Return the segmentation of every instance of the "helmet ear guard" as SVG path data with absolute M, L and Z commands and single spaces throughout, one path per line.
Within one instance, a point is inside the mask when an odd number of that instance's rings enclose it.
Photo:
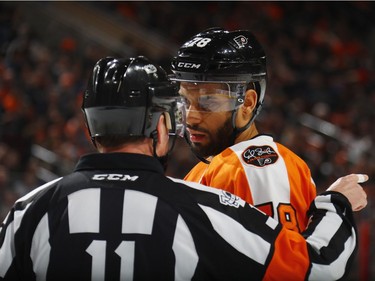
M 164 115 L 165 119 L 165 123 L 168 130 L 172 130 L 172 126 L 171 117 L 168 112 L 165 112 Z

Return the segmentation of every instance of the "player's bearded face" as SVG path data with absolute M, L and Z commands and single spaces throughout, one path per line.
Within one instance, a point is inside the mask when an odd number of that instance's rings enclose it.
M 203 157 L 213 156 L 218 154 L 228 147 L 232 145 L 230 142 L 231 141 L 231 137 L 233 130 L 231 119 L 229 116 L 219 127 L 217 123 L 212 123 L 212 128 L 203 128 L 198 125 L 187 125 L 188 131 L 192 130 L 199 133 L 204 133 L 205 141 L 199 142 L 194 142 L 194 138 L 191 138 L 191 142 L 192 150 L 199 155 Z
M 236 92 L 232 92 L 232 88 L 238 84 L 232 86 L 227 83 L 199 82 L 181 82 L 179 92 L 186 108 L 186 117 L 187 129 L 192 148 L 195 153 L 202 157 L 212 156 L 218 154 L 226 148 L 231 145 L 231 138 L 233 130 L 231 119 L 232 113 L 236 108 Z

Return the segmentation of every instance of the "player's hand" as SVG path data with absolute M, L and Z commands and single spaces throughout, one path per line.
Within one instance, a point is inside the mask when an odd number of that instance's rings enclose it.
M 367 204 L 367 195 L 360 184 L 367 181 L 369 177 L 364 174 L 352 174 L 340 178 L 335 181 L 326 191 L 334 191 L 342 193 L 348 199 L 351 204 L 353 211 L 358 211 L 364 208 Z

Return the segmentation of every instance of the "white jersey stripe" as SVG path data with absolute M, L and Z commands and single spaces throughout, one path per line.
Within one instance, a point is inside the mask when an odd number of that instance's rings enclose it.
M 322 223 L 319 224 L 314 231 L 314 235 L 307 238 L 306 240 L 319 254 L 321 248 L 328 246 L 332 238 L 339 229 L 342 222 L 341 220 L 338 220 L 338 214 L 336 213 L 334 205 L 331 203 L 325 202 L 321 202 L 315 199 L 315 204 L 318 209 L 329 210 L 326 214 L 322 219 Z M 323 239 L 316 239 L 318 238 L 325 238 Z M 326 196 L 330 197 L 329 195 Z
M 265 204 L 263 203 L 273 202 L 273 213 L 275 214 L 274 218 L 279 221 L 277 208 L 279 202 L 290 202 L 290 186 L 287 169 L 284 160 L 279 153 L 276 143 L 273 141 L 272 137 L 263 135 L 251 140 L 251 146 L 263 146 L 267 145 L 272 147 L 279 156 L 278 160 L 274 163 L 265 167 L 258 167 L 244 163 L 244 161 L 240 161 L 246 174 L 247 180 L 250 186 L 254 205 Z M 235 145 L 230 148 L 236 153 L 238 159 L 242 159 L 242 154 L 249 146 L 249 142 L 242 142 Z M 256 188 L 259 187 L 267 187 L 267 189 L 263 188 Z
M 11 264 L 14 257 L 14 252 L 15 254 L 13 235 L 10 234 L 13 229 L 14 225 L 13 221 L 7 228 L 4 242 L 1 248 L 0 249 L 0 259 L 1 263 L 0 268 L 0 277 L 4 277 Z
M 175 265 L 175 280 L 191 280 L 193 276 L 197 266 L 199 258 L 195 246 L 194 241 L 190 232 L 185 222 L 179 214 L 177 221 L 176 228 L 174 237 L 173 244 L 172 248 L 175 255 L 176 262 Z
M 131 190 L 126 190 L 124 194 L 123 212 L 122 225 L 122 233 L 134 233 L 151 235 L 154 221 L 155 211 L 156 211 L 157 197 L 149 194 L 137 191 Z
M 199 204 L 199 205 L 208 217 L 214 228 L 217 233 L 233 247 L 238 251 L 260 264 L 264 265 L 270 250 L 271 245 L 260 236 L 253 233 L 247 230 L 238 222 L 234 220 L 228 216 L 212 208 Z
M 29 199 L 42 190 L 54 184 L 58 181 L 62 179 L 62 177 L 56 179 L 46 183 L 37 188 L 36 188 L 22 197 L 17 200 L 16 203 L 19 202 L 25 201 Z
M 1 225 L 6 225 L 5 224 L 7 221 L 10 214 L 11 213 L 8 213 L 5 218 L 3 222 L 3 224 L 0 224 L 0 233 L 2 230 L 3 226 Z
M 45 214 L 39 223 L 37 227 L 32 240 L 32 244 L 30 254 L 30 256 L 33 262 L 33 268 L 36 275 L 36 281 L 42 281 L 46 280 L 47 271 L 48 267 L 51 248 L 49 242 L 50 233 L 48 221 L 48 216 L 49 215 Z
M 100 188 L 90 188 L 81 190 L 68 195 L 68 207 L 69 225 L 69 229 L 70 233 L 99 233 L 100 207 Z
M 13 223 L 12 221 L 7 228 L 4 242 L 2 248 L 0 248 L 0 259 L 1 263 L 0 270 L 0 277 L 4 277 L 11 264 L 14 257 L 15 250 L 14 241 L 14 235 L 18 230 L 22 221 L 23 217 L 25 213 L 28 209 L 31 204 L 29 202 L 23 210 L 16 210 L 14 213 Z M 52 185 L 63 178 L 60 177 L 39 187 L 22 197 L 17 200 L 16 203 L 19 203 L 30 199 L 36 194 L 42 190 Z M 3 222 L 6 223 L 9 218 L 9 213 Z
M 195 189 L 200 190 L 207 192 L 213 193 L 219 196 L 219 198 L 223 196 L 226 192 L 220 189 L 211 187 L 210 186 L 206 186 L 199 183 L 187 181 L 183 181 L 183 180 L 170 177 L 169 178 L 175 182 L 179 183 L 183 183 L 183 184 Z M 246 203 L 246 201 L 245 201 L 239 197 L 236 196 L 236 202 L 238 205 L 239 206 L 244 207 Z
M 335 261 L 328 265 L 318 264 L 313 263 L 310 274 L 308 278 L 309 281 L 334 280 L 341 279 L 344 274 L 346 269 L 346 265 L 348 258 L 353 252 L 355 248 L 355 244 L 356 236 L 354 229 L 352 231 L 353 236 L 348 239 L 345 243 L 344 250 L 340 255 Z M 327 273 L 331 274 L 329 277 Z
M 0 259 L 1 263 L 0 270 L 0 277 L 4 277 L 11 264 L 15 254 L 14 235 L 17 232 L 23 217 L 26 211 L 32 203 L 28 203 L 25 209 L 18 211 L 17 209 L 14 214 L 14 219 L 12 223 L 10 223 L 6 230 L 6 232 L 5 239 L 1 248 L 0 249 Z

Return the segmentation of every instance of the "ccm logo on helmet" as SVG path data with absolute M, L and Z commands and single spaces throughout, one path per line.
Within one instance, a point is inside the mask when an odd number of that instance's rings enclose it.
M 192 69 L 199 69 L 201 65 L 202 64 L 198 64 L 186 62 L 179 62 L 177 65 L 178 67 Z

